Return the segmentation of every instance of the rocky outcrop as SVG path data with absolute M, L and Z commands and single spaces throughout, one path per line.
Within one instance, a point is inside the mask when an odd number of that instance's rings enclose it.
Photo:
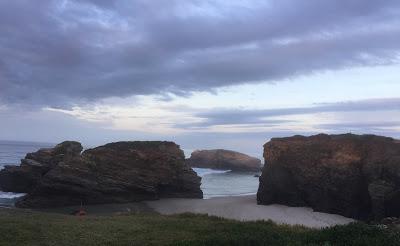
M 28 153 L 25 158 L 21 160 L 20 166 L 14 166 L 10 165 L 5 167 L 4 169 L 0 171 L 0 190 L 8 192 L 29 193 L 34 189 L 41 179 L 48 171 L 56 166 L 59 162 L 67 161 L 72 158 L 78 158 L 83 148 L 79 142 L 70 141 L 66 141 L 60 144 L 59 144 L 53 148 L 40 149 L 39 151 L 32 153 Z
M 261 161 L 258 159 L 238 152 L 227 150 L 219 149 L 214 150 L 198 150 L 193 152 L 190 157 L 186 161 L 191 167 L 208 168 L 224 170 L 241 171 L 261 171 Z
M 49 207 L 82 204 L 116 203 L 158 199 L 166 197 L 178 197 L 201 198 L 202 194 L 200 187 L 201 178 L 185 163 L 184 155 L 179 146 L 171 142 L 137 142 L 120 142 L 112 143 L 92 149 L 88 149 L 81 154 L 82 148 L 81 144 L 77 142 L 64 142 L 51 149 L 42 149 L 34 153 L 27 154 L 19 166 L 6 166 L 0 173 L 0 189 L 4 191 L 29 193 L 15 205 L 22 207 Z
M 293 206 L 309 206 L 318 211 L 340 214 L 349 217 L 366 220 L 377 220 L 391 216 L 400 216 L 400 142 L 391 138 L 369 135 L 329 135 L 321 134 L 309 137 L 297 136 L 286 138 L 276 138 L 265 144 L 264 149 L 265 166 L 261 175 L 257 198 L 259 204 L 271 204 L 275 203 Z

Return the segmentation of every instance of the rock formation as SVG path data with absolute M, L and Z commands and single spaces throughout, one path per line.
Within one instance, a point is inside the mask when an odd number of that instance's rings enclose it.
M 66 141 L 52 148 L 40 149 L 39 151 L 32 153 L 28 153 L 25 158 L 21 160 L 20 166 L 15 166 L 11 165 L 6 167 L 0 171 L 0 190 L 9 192 L 28 193 L 34 189 L 41 179 L 48 171 L 56 166 L 65 159 L 79 158 L 82 150 L 83 149 L 80 143 L 72 141 Z
M 261 171 L 261 161 L 258 159 L 238 152 L 220 149 L 215 150 L 198 150 L 193 152 L 190 157 L 186 161 L 191 167 L 208 168 L 224 170 L 241 171 Z
M 22 207 L 47 207 L 83 204 L 117 203 L 157 199 L 167 197 L 178 197 L 201 198 L 200 183 L 201 179 L 185 162 L 183 151 L 175 144 L 171 142 L 137 142 L 120 142 L 112 143 L 92 149 L 88 149 L 81 154 L 82 148 L 81 144 L 77 142 L 64 142 L 51 149 L 42 149 L 34 153 L 27 154 L 19 166 L 6 166 L 0 173 L 0 190 L 12 192 L 18 192 L 29 193 L 15 205 Z
M 366 220 L 378 220 L 384 217 L 395 216 L 400 216 L 400 142 L 391 138 L 369 135 L 329 135 L 322 134 L 309 137 L 297 136 L 286 138 L 276 138 L 265 144 L 264 149 L 265 166 L 261 175 L 257 198 L 259 204 L 271 204 L 275 203 L 293 206 L 308 206 L 318 211 L 340 214 L 349 217 Z

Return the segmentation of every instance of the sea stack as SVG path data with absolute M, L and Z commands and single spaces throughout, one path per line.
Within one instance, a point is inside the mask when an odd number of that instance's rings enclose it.
M 233 151 L 220 149 L 216 149 L 212 150 L 197 150 L 193 152 L 190 157 L 186 161 L 190 167 L 207 168 L 223 170 L 240 171 L 246 171 L 257 172 L 261 170 L 261 160 L 247 155 L 245 154 Z
M 22 192 L 28 194 L 15 205 L 19 207 L 50 207 L 85 204 L 118 203 L 157 199 L 167 197 L 202 198 L 202 192 L 200 188 L 201 179 L 185 162 L 183 151 L 174 142 L 148 141 L 120 142 L 113 143 L 87 150 L 82 153 L 81 143 L 68 141 L 49 149 L 42 149 L 34 153 L 27 154 L 19 166 L 6 166 L 0 173 L 0 190 L 12 192 Z
M 372 135 L 355 135 L 351 134 L 335 135 L 320 134 L 311 137 L 297 136 L 285 138 L 275 138 L 264 145 L 265 166 L 261 175 L 257 198 L 258 204 L 271 204 L 275 203 L 293 206 L 308 206 L 317 211 L 340 214 L 349 217 L 365 220 L 378 220 L 384 217 L 400 216 L 400 141 L 391 138 Z

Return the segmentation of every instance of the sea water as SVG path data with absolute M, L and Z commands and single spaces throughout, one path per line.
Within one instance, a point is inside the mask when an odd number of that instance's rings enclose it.
M 232 172 L 229 170 L 218 170 L 203 168 L 193 168 L 196 173 L 202 178 L 201 187 L 205 199 L 216 197 L 233 196 L 238 196 L 256 194 L 258 188 L 259 180 L 255 172 Z
M 216 170 L 205 168 L 194 168 L 194 171 L 202 178 L 201 187 L 205 199 L 224 196 L 236 196 L 254 194 L 257 192 L 258 184 L 258 178 L 254 176 L 255 172 L 243 173 L 232 172 L 228 170 Z M 52 144 L 28 142 L 4 141 L 0 141 L 0 170 L 6 165 L 19 165 L 21 160 L 27 153 L 34 152 L 42 148 L 52 147 Z M 12 205 L 16 199 L 24 195 L 25 194 L 6 192 L 0 191 L 0 205 Z

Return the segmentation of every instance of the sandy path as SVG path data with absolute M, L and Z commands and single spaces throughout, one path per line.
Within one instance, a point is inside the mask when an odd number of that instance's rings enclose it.
M 346 224 L 355 220 L 338 215 L 316 212 L 309 208 L 299 207 L 290 207 L 282 205 L 257 205 L 255 195 L 249 196 L 226 197 L 207 199 L 166 199 L 144 202 L 156 211 L 163 214 L 174 214 L 188 212 L 206 214 L 243 221 L 267 220 L 271 220 L 279 224 L 302 225 L 313 228 L 321 228 L 341 224 Z

